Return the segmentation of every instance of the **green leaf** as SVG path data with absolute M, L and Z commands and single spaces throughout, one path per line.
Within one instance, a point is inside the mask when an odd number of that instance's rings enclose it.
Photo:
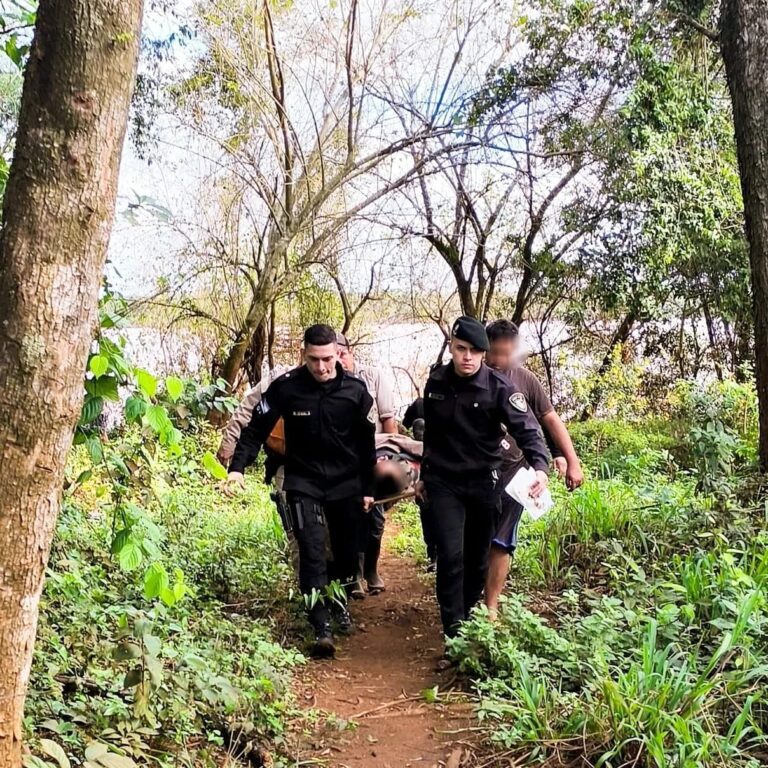
M 96 378 L 103 376 L 107 371 L 109 367 L 109 362 L 107 358 L 100 354 L 98 354 L 91 357 L 88 366 L 90 371 L 94 376 Z
M 75 481 L 74 485 L 79 486 L 91 479 L 93 475 L 93 470 L 87 469 L 80 473 Z
M 108 753 L 109 749 L 107 745 L 97 742 L 92 742 L 87 745 L 85 752 L 86 760 L 94 762 L 99 760 L 100 757 Z
M 174 590 L 169 587 L 165 587 L 160 594 L 160 598 L 164 605 L 168 607 L 172 607 L 177 601 L 177 599 Z
M 226 480 L 228 476 L 227 470 L 223 466 L 210 451 L 205 453 L 202 459 L 202 463 L 205 469 L 217 480 Z
M 137 383 L 139 387 L 149 398 L 153 398 L 156 394 L 158 383 L 156 378 L 146 370 L 137 368 L 135 372 Z
M 131 759 L 126 756 L 115 754 L 117 753 L 110 752 L 100 757 L 98 761 L 105 768 L 136 768 L 136 763 Z
M 164 566 L 160 563 L 153 563 L 146 572 L 144 583 L 144 595 L 146 599 L 153 599 L 159 597 L 164 589 L 167 589 L 169 585 L 169 576 Z
M 124 661 L 137 659 L 141 657 L 141 648 L 138 644 L 128 641 L 124 641 L 115 647 L 112 652 L 112 658 L 116 661 Z
M 152 656 L 158 657 L 161 651 L 162 643 L 160 638 L 154 635 L 145 635 L 143 638 L 143 642 L 148 653 Z
M 104 403 L 104 399 L 99 396 L 87 396 L 84 401 L 79 422 L 80 425 L 84 426 L 92 424 L 97 420 L 103 409 Z
M 165 387 L 169 397 L 174 403 L 182 396 L 184 389 L 184 383 L 179 377 L 172 376 L 165 379 Z
M 58 763 L 61 768 L 70 768 L 70 762 L 61 746 L 53 740 L 42 738 L 40 742 L 41 749 Z
M 163 668 L 162 661 L 156 656 L 149 656 L 145 658 L 146 666 L 150 673 L 151 682 L 153 687 L 157 688 L 162 684 L 163 672 Z
M 51 764 L 34 755 L 27 754 L 22 756 L 22 765 L 26 768 L 51 768 Z
M 124 410 L 126 421 L 129 423 L 138 423 L 147 411 L 147 402 L 142 396 L 132 395 L 125 402 Z
M 125 571 L 131 571 L 136 569 L 141 563 L 143 559 L 143 555 L 141 547 L 134 540 L 129 538 L 123 547 L 119 550 L 118 558 L 120 565 Z
M 130 536 L 130 529 L 125 528 L 117 531 L 114 536 L 111 547 L 111 553 L 116 555 L 121 551 L 127 542 Z
M 152 405 L 147 410 L 145 417 L 148 425 L 157 433 L 161 433 L 172 428 L 172 424 L 164 407 L 159 405 Z
M 91 435 L 86 442 L 88 451 L 91 459 L 94 464 L 100 464 L 103 460 L 104 457 L 102 444 L 98 435 Z
M 97 379 L 91 379 L 85 380 L 84 385 L 87 393 L 94 397 L 102 397 L 114 401 L 119 401 L 120 399 L 118 388 L 118 383 L 117 379 L 111 376 L 103 376 Z

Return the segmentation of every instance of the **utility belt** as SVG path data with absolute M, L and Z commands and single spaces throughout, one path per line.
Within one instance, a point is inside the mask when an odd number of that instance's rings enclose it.
M 270 497 L 275 504 L 286 533 L 303 530 L 306 524 L 325 526 L 326 522 L 323 505 L 304 498 L 294 498 L 289 500 L 286 493 L 276 490 L 271 492 Z

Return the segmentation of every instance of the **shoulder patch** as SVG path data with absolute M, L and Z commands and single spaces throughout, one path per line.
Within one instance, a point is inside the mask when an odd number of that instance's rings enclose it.
M 511 406 L 517 410 L 524 413 L 528 412 L 528 404 L 526 399 L 524 395 L 520 392 L 516 392 L 509 397 L 508 400 Z

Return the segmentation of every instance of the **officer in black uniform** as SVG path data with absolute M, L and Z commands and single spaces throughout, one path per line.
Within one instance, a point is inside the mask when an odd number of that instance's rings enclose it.
M 501 490 L 498 471 L 501 461 L 500 441 L 504 424 L 538 475 L 530 491 L 532 496 L 538 496 L 547 485 L 548 456 L 546 445 L 524 396 L 506 379 L 483 363 L 483 355 L 490 347 L 484 326 L 472 317 L 461 317 L 454 323 L 450 344 L 451 362 L 433 369 L 425 388 L 424 484 L 437 545 L 436 589 L 445 635 L 451 638 L 480 597 L 486 577 L 490 544 L 499 512 Z
M 306 330 L 304 336 L 304 365 L 277 378 L 265 392 L 249 423 L 241 432 L 229 468 L 228 485 L 243 484 L 243 472 L 256 458 L 267 437 L 280 417 L 284 418 L 286 451 L 284 484 L 292 526 L 299 548 L 299 580 L 302 593 L 312 596 L 308 615 L 317 636 L 312 653 L 317 656 L 333 656 L 335 652 L 329 610 L 322 599 L 316 599 L 332 579 L 339 579 L 347 588 L 351 585 L 357 566 L 357 548 L 362 512 L 371 506 L 375 457 L 373 401 L 363 381 L 345 372 L 338 361 L 335 332 L 328 325 L 315 325 Z M 349 630 L 352 624 L 347 610 L 333 602 L 332 606 L 341 629 Z M 326 560 L 326 538 L 331 544 L 332 562 Z

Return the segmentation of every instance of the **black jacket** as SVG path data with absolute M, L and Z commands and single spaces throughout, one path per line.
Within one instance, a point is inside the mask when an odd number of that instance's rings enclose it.
M 434 474 L 449 480 L 461 482 L 462 476 L 477 476 L 498 468 L 502 458 L 500 440 L 503 435 L 502 424 L 506 427 L 524 454 L 531 467 L 547 472 L 549 464 L 547 448 L 538 424 L 524 397 L 510 381 L 484 364 L 473 377 L 460 377 L 455 373 L 452 362 L 433 369 L 425 388 L 424 395 L 425 412 L 424 475 Z
M 305 366 L 283 374 L 270 385 L 255 409 L 250 422 L 242 431 L 229 466 L 230 471 L 241 472 L 256 459 L 260 449 L 280 417 L 284 418 L 286 451 L 284 490 L 305 494 L 320 500 L 334 500 L 372 495 L 375 454 L 373 401 L 363 381 L 347 372 L 337 363 L 337 376 L 328 383 L 318 383 Z

